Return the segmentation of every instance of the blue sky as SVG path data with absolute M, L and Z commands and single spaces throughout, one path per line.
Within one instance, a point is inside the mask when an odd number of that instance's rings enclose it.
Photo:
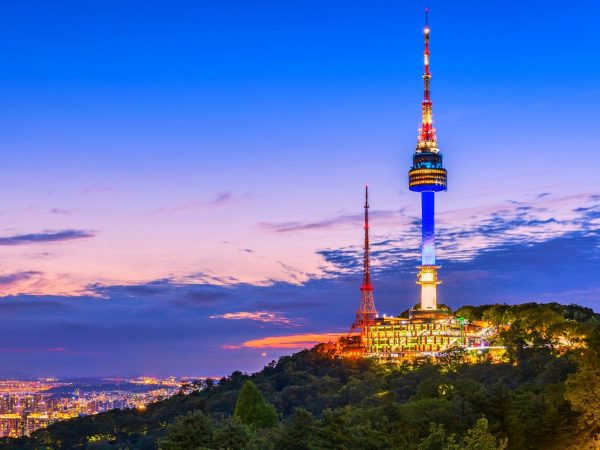
M 370 185 L 373 222 L 375 301 L 381 312 L 395 315 L 418 301 L 415 281 L 419 239 L 419 197 L 407 190 L 407 172 L 417 136 L 421 95 L 423 2 L 105 2 L 97 4 L 30 2 L 3 4 L 0 11 L 0 145 L 3 157 L 0 181 L 0 310 L 8 322 L 2 331 L 0 375 L 91 375 L 140 374 L 220 375 L 235 369 L 253 370 L 293 347 L 257 339 L 339 332 L 348 327 L 358 300 L 363 185 Z M 590 20 L 600 12 L 597 2 L 455 2 L 430 1 L 433 116 L 449 176 L 449 192 L 438 195 L 441 300 L 455 307 L 465 304 L 557 300 L 599 308 L 599 213 L 598 90 L 600 41 Z

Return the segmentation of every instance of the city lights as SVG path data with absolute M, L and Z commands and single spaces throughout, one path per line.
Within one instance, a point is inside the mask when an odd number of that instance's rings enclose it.
M 164 379 L 149 377 L 140 377 L 135 379 L 70 381 L 63 381 L 55 379 L 41 379 L 32 381 L 14 380 L 0 380 L 0 437 L 15 437 L 27 436 L 37 429 L 44 428 L 55 422 L 83 416 L 92 415 L 115 409 L 135 409 L 143 412 L 148 404 L 174 395 L 188 379 L 171 377 Z

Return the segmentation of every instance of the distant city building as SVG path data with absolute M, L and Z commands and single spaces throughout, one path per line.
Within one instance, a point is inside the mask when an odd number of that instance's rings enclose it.
M 30 413 L 25 416 L 24 435 L 28 436 L 34 431 L 41 428 L 46 428 L 49 424 L 53 422 L 50 416 L 46 413 Z
M 23 420 L 22 416 L 16 413 L 7 413 L 3 414 L 0 414 L 0 437 L 19 437 L 23 435 Z

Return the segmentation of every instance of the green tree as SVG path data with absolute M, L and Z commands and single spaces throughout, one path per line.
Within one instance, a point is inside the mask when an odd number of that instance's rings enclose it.
M 488 431 L 488 422 L 486 418 L 481 418 L 476 423 L 474 427 L 468 430 L 462 440 L 462 446 L 459 447 L 463 450 L 504 450 L 507 446 L 507 440 L 503 439 L 498 442 L 495 436 Z
M 236 417 L 235 417 L 221 421 L 219 425 L 215 430 L 213 436 L 213 442 L 211 448 L 227 450 L 239 450 L 248 448 L 248 445 L 254 436 L 253 430 L 239 419 Z
M 247 380 L 244 384 L 239 394 L 235 408 L 234 417 L 238 418 L 243 423 L 249 426 L 257 428 L 267 428 L 274 427 L 277 423 L 277 413 L 273 405 L 267 403 L 255 384 L 251 380 Z
M 488 431 L 488 422 L 486 418 L 481 418 L 476 422 L 475 426 L 467 431 L 459 443 L 455 434 L 447 436 L 443 426 L 439 424 L 433 423 L 430 425 L 429 434 L 421 440 L 417 447 L 417 450 L 504 450 L 507 446 L 507 440 L 505 439 L 498 442 L 495 436 Z
M 318 430 L 317 428 L 315 447 L 321 450 L 343 450 L 357 448 L 355 437 L 351 432 L 350 421 L 352 411 L 352 407 L 346 406 L 345 408 L 341 408 L 334 410 L 325 410 L 323 414 L 323 419 Z
M 416 450 L 439 450 L 444 449 L 447 439 L 446 433 L 443 426 L 441 424 L 431 423 L 429 430 L 429 435 L 422 439 L 418 445 Z
M 277 448 L 292 450 L 309 450 L 311 437 L 314 435 L 315 429 L 315 419 L 311 413 L 302 408 L 297 408 L 289 419 L 285 423 L 277 441 Z
M 482 319 L 490 322 L 494 327 L 499 332 L 500 327 L 506 324 L 508 321 L 506 317 L 506 312 L 509 308 L 509 306 L 505 304 L 496 304 L 492 305 L 484 311 L 482 315 Z
M 467 351 L 463 348 L 459 346 L 454 346 L 440 353 L 438 360 L 444 372 L 450 371 L 455 372 L 459 369 L 461 365 L 465 363 L 467 355 Z
M 166 438 L 159 440 L 159 446 L 160 450 L 184 450 L 208 448 L 212 443 L 213 424 L 209 418 L 200 411 L 196 411 L 179 417 L 167 430 Z
M 566 383 L 566 398 L 571 404 L 573 409 L 579 413 L 579 425 L 585 436 L 590 441 L 594 440 L 600 444 L 600 327 L 596 327 L 587 340 L 588 347 L 577 356 L 578 368 L 577 372 L 568 376 Z

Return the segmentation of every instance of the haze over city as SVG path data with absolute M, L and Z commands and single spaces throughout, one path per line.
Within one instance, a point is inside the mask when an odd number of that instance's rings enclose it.
M 374 295 L 380 313 L 397 314 L 419 301 L 415 275 L 420 258 L 420 204 L 407 188 L 407 173 L 416 141 L 422 93 L 421 35 L 414 28 L 423 21 L 421 2 L 331 2 L 326 4 L 229 2 L 225 4 L 105 2 L 101 5 L 18 3 L 3 6 L 0 30 L 0 144 L 3 152 L 0 251 L 1 377 L 178 375 L 219 376 L 237 369 L 253 372 L 279 356 L 318 342 L 326 335 L 348 331 L 358 299 L 361 278 L 363 189 L 369 184 Z M 597 3 L 585 0 L 575 8 L 535 1 L 496 4 L 470 1 L 451 3 L 431 0 L 433 93 L 438 141 L 449 173 L 448 192 L 437 199 L 438 257 L 445 281 L 437 299 L 450 307 L 499 302 L 572 302 L 599 310 L 600 210 L 597 108 L 600 92 L 592 81 L 600 75 L 596 34 L 586 19 L 600 12 Z

